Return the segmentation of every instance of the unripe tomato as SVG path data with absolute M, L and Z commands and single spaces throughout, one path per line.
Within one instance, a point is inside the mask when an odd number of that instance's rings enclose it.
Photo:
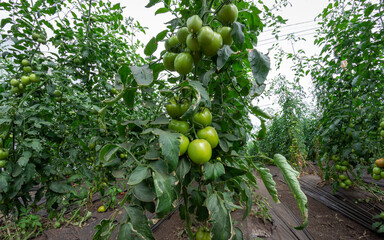
M 180 108 L 180 116 L 181 116 L 189 109 L 190 105 L 190 104 L 189 100 L 184 98 L 184 100 L 183 98 L 179 104 Z
M 201 18 L 197 15 L 193 15 L 187 19 L 187 26 L 188 30 L 192 33 L 196 33 L 200 30 L 202 26 L 202 22 Z
M 36 41 L 40 36 L 38 33 L 33 33 L 32 35 L 32 39 Z
M 381 168 L 384 167 L 384 158 L 380 158 L 376 160 L 375 159 L 375 164 L 376 166 Z
M 372 177 L 374 180 L 380 180 L 381 179 L 381 175 L 373 174 Z
M 383 120 L 380 124 L 380 127 L 384 129 L 384 122 Z
M 381 171 L 380 175 L 382 179 L 383 178 L 384 180 L 384 171 Z
M 111 91 L 112 94 L 116 95 L 120 92 L 115 88 L 112 88 Z
M 349 164 L 349 162 L 347 161 L 342 161 L 341 165 L 342 164 L 344 166 L 348 166 Z
M 193 119 L 194 124 L 201 128 L 211 125 L 212 121 L 212 115 L 209 109 L 207 108 L 203 108 L 205 109 L 201 112 L 198 112 L 194 114 Z
M 30 61 L 27 59 L 23 59 L 21 63 L 23 66 L 29 66 L 30 65 Z
M 216 147 L 217 146 L 219 142 L 219 138 L 217 133 L 215 129 L 213 127 L 209 126 L 207 128 L 201 129 L 197 132 L 197 136 L 201 139 L 203 139 L 207 140 L 210 144 L 212 148 L 212 149 Z
M 204 240 L 204 229 L 203 228 L 199 228 L 199 229 L 196 234 L 195 237 L 196 240 Z
M 11 86 L 16 87 L 19 85 L 19 81 L 15 79 L 12 79 L 10 82 Z
M 199 64 L 198 63 L 201 59 L 201 52 L 199 51 L 193 51 L 190 53 L 193 59 L 195 65 Z
M 38 43 L 45 44 L 46 42 L 45 38 L 38 38 L 37 41 Z
M 210 57 L 216 56 L 218 51 L 223 45 L 223 40 L 220 34 L 216 32 L 214 32 L 214 35 L 213 40 L 210 44 L 206 45 L 202 45 L 202 49 L 204 54 Z
M 103 212 L 107 211 L 106 210 L 105 206 L 100 206 L 98 209 L 99 214 L 100 213 Z
M 174 119 L 179 117 L 180 115 L 181 117 L 180 112 L 180 107 L 177 102 L 177 98 L 172 98 L 170 101 L 170 103 L 166 105 L 166 110 L 169 116 L 171 116 L 171 118 L 175 118 Z
M 238 16 L 238 10 L 235 4 L 231 3 L 232 4 L 227 4 L 223 6 L 220 10 L 217 15 L 217 19 L 223 24 L 225 25 L 229 25 L 236 21 L 236 20 Z
M 29 76 L 22 76 L 21 79 L 21 83 L 25 86 L 29 84 L 30 83 L 30 79 Z
M 225 26 L 220 28 L 216 31 L 222 36 L 223 42 L 223 44 L 227 45 L 231 45 L 233 43 L 233 39 L 231 35 L 231 33 L 232 29 L 229 27 Z
M 78 58 L 76 58 L 73 60 L 76 65 L 79 65 L 81 63 L 81 59 L 77 57 Z
M 182 156 L 187 150 L 190 142 L 188 138 L 185 135 L 181 134 L 180 133 L 181 137 L 179 139 L 180 143 L 179 147 L 180 151 L 179 152 L 179 156 Z
M 372 174 L 376 174 L 379 175 L 381 173 L 381 169 L 378 167 L 374 167 L 372 172 L 374 173 Z
M 186 44 L 186 40 L 189 33 L 188 28 L 186 27 L 182 27 L 177 33 L 177 37 L 180 43 L 185 44 Z
M 340 181 L 341 179 L 342 181 L 347 179 L 347 176 L 343 175 L 345 174 L 340 174 L 339 177 Z
M 173 130 L 180 133 L 185 134 L 189 132 L 189 123 L 186 121 L 181 121 L 173 119 L 173 121 L 172 119 L 168 125 L 168 129 Z
M 30 73 L 32 70 L 33 69 L 29 66 L 25 66 L 24 68 L 23 66 L 23 71 L 26 73 Z
M 351 186 L 352 185 L 352 181 L 349 179 L 347 179 L 344 181 L 347 186 Z
M 347 171 L 347 166 L 341 166 L 341 171 L 343 172 Z
M 170 71 L 175 71 L 175 69 L 174 65 L 175 59 L 178 54 L 176 53 L 171 52 L 167 52 L 164 56 L 163 59 L 163 63 L 165 68 Z
M 60 90 L 56 90 L 52 93 L 57 97 L 58 97 L 62 96 L 62 92 Z
M 384 212 L 381 212 L 380 215 L 381 219 L 383 219 L 384 221 Z
M 340 187 L 345 188 L 346 188 L 346 184 L 343 182 L 341 182 L 340 185 Z
M 191 33 L 187 36 L 186 43 L 187 48 L 191 50 L 192 51 L 198 51 L 200 48 L 200 46 L 197 38 L 193 36 L 195 35 Z
M 210 232 L 206 232 L 205 231 L 203 240 L 211 240 L 211 237 Z
M 193 60 L 192 56 L 188 53 L 179 53 L 175 59 L 174 66 L 176 71 L 181 75 L 185 75 L 192 71 L 193 65 Z
M 24 90 L 25 86 L 26 85 L 24 85 L 21 83 L 20 82 L 18 88 L 20 91 Z
M 13 94 L 21 92 L 19 91 L 21 90 L 17 87 L 12 87 L 11 90 L 12 95 Z
M 381 130 L 380 133 L 381 137 L 384 137 L 384 130 Z
M 35 74 L 31 74 L 29 77 L 31 81 L 32 82 L 36 83 L 40 81 L 40 77 L 39 76 Z
M 337 164 L 335 167 L 336 170 L 339 171 L 341 170 L 341 166 Z
M 0 149 L 0 160 L 2 160 L 7 159 L 9 155 L 9 151 L 6 149 Z
M 214 33 L 212 29 L 208 26 L 203 26 L 198 33 L 197 40 L 198 38 L 198 42 L 201 46 L 205 44 L 205 45 L 209 45 L 213 41 Z
M 7 161 L 5 160 L 0 160 L 0 168 L 2 168 L 6 165 Z
M 168 39 L 168 42 L 171 48 L 173 48 L 178 47 L 176 46 L 180 43 L 177 36 L 175 35 L 174 35 Z
M 207 141 L 203 139 L 195 139 L 189 144 L 188 149 L 188 155 L 189 157 L 194 163 L 199 164 L 203 164 L 207 162 L 211 159 L 212 154 L 212 150 L 211 146 L 208 141 Z

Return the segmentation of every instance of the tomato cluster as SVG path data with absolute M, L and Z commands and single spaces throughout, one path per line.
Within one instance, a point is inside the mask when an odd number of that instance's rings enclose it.
M 9 155 L 9 151 L 6 149 L 0 149 L 0 168 L 4 167 L 7 162 L 6 159 L 7 159 Z
M 238 14 L 237 6 L 231 3 L 223 6 L 218 12 L 216 18 L 224 25 L 215 31 L 209 26 L 203 26 L 203 21 L 198 15 L 194 15 L 188 18 L 185 26 L 179 29 L 177 33 L 165 41 L 165 48 L 167 51 L 163 57 L 163 63 L 165 68 L 170 71 L 176 71 L 181 75 L 185 75 L 191 72 L 193 68 L 200 60 L 203 54 L 209 57 L 215 56 L 223 45 L 231 45 L 233 41 L 231 34 L 232 28 L 229 26 L 236 21 Z
M 21 78 L 20 81 L 16 79 L 11 79 L 10 83 L 12 87 L 11 90 L 11 92 L 15 94 L 19 93 L 23 93 L 23 92 L 27 85 L 29 85 L 31 83 L 36 83 L 40 81 L 40 77 L 34 73 L 32 73 L 32 69 L 30 61 L 26 59 L 23 59 L 21 63 L 21 65 L 23 69 L 24 74 Z
M 345 160 L 343 161 L 341 161 L 339 156 L 337 155 L 333 155 L 332 158 L 336 163 L 335 167 L 336 171 L 340 173 L 338 176 L 339 183 L 342 188 L 348 189 L 351 187 L 353 182 L 351 180 L 346 174 L 347 171 L 349 166 L 350 166 L 349 162 Z
M 380 158 L 376 160 L 375 161 L 375 165 L 372 170 L 372 177 L 375 181 L 376 180 L 384 179 L 384 158 Z
M 212 121 L 212 114 L 208 108 L 203 108 L 202 111 L 197 112 L 188 120 L 181 120 L 180 118 L 190 108 L 190 103 L 188 99 L 180 99 L 176 97 L 171 99 L 169 103 L 165 106 L 168 114 L 172 119 L 168 125 L 168 129 L 172 130 L 181 134 L 179 140 L 180 142 L 179 149 L 180 147 L 179 156 L 181 156 L 187 152 L 190 159 L 197 164 L 203 164 L 209 161 L 212 155 L 212 149 L 218 146 L 219 140 L 217 132 L 211 125 Z M 190 121 L 194 128 L 200 128 L 196 134 L 198 138 L 190 142 L 189 136 L 191 132 Z
M 384 138 L 384 119 L 383 117 L 380 121 L 380 125 L 379 126 L 378 131 L 381 137 Z

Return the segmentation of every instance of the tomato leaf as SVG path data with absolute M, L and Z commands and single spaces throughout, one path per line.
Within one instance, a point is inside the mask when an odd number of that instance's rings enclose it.
M 160 2 L 162 0 L 150 0 L 149 3 L 144 7 L 149 8 Z
M 184 119 L 190 118 L 197 109 L 199 107 L 200 103 L 203 103 L 205 107 L 210 107 L 211 105 L 211 101 L 208 93 L 204 86 L 203 86 L 201 82 L 197 81 L 185 81 L 179 85 L 181 86 L 179 87 L 189 87 L 193 89 L 195 93 L 196 99 L 196 101 L 187 111 L 181 118 Z
M 219 162 L 217 162 L 213 164 L 209 162 L 208 162 L 204 164 L 203 169 L 204 178 L 207 180 L 214 180 L 219 177 L 225 173 L 225 170 L 223 164 Z
M 285 157 L 279 154 L 275 154 L 274 157 L 274 161 L 275 163 L 279 168 L 282 173 L 284 178 L 295 198 L 296 202 L 297 202 L 302 214 L 304 221 L 301 226 L 296 226 L 295 229 L 301 230 L 305 228 L 308 223 L 308 213 L 307 198 L 306 196 L 301 189 L 300 186 L 299 182 L 297 178 L 299 174 L 296 170 L 295 171 L 287 161 Z
M 7 179 L 8 181 L 9 177 L 5 175 L 4 171 L 0 176 L 0 192 L 7 192 L 8 190 L 9 185 Z
M 147 44 L 144 50 L 144 52 L 147 56 L 151 56 L 157 49 L 158 44 L 157 43 L 156 39 L 153 37 Z
M 241 46 L 243 45 L 245 39 L 245 35 L 244 35 L 243 31 L 245 28 L 246 27 L 242 24 L 238 22 L 234 22 L 232 25 L 232 28 L 231 35 L 236 45 Z
M 154 189 L 145 182 L 147 181 L 142 181 L 142 182 L 138 184 L 133 187 L 133 193 L 135 197 L 141 201 L 146 202 L 152 202 L 155 200 L 156 196 Z
M 220 70 L 225 64 L 229 58 L 232 54 L 233 52 L 230 47 L 231 46 L 225 45 L 218 51 L 217 66 L 217 70 Z
M 27 164 L 29 160 L 32 155 L 32 153 L 28 151 L 24 151 L 22 155 L 18 160 L 18 164 L 22 167 L 25 167 Z
M 145 65 L 140 67 L 138 66 L 131 66 L 130 68 L 138 85 L 143 86 L 147 86 L 151 84 L 153 80 L 153 73 L 151 69 L 150 69 L 148 65 Z
M 255 49 L 253 49 L 249 51 L 248 57 L 252 71 L 252 73 L 258 85 L 262 85 L 265 81 L 270 70 L 270 60 L 268 56 L 262 54 L 258 51 Z
M 272 174 L 271 174 L 269 169 L 265 167 L 259 162 L 253 162 L 253 164 L 255 168 L 259 174 L 263 182 L 272 198 L 276 203 L 279 203 L 278 195 L 277 194 L 276 183 L 273 179 Z
M 201 81 L 205 87 L 208 87 L 209 83 L 211 79 L 211 75 L 214 73 L 215 73 L 216 70 L 214 69 L 215 68 L 211 69 L 204 73 L 199 76 L 200 83 Z
M 265 138 L 266 134 L 266 128 L 265 121 L 261 119 L 261 128 L 258 134 L 257 139 L 258 140 L 263 140 Z
M 146 216 L 145 217 L 144 213 L 142 209 L 136 206 L 124 206 L 125 209 L 128 216 L 129 216 L 129 220 L 128 220 L 132 225 L 132 229 L 135 234 L 136 235 L 142 239 L 155 239 L 153 235 Z M 129 239 L 131 238 L 127 238 L 125 239 Z
M 103 163 L 109 162 L 114 154 L 118 151 L 120 147 L 118 145 L 114 144 L 107 144 L 100 150 L 99 157 L 100 161 Z
M 117 225 L 117 223 L 113 223 L 113 220 L 111 220 L 103 219 L 100 223 L 99 225 L 95 226 L 95 233 L 92 239 L 94 240 L 105 239 L 110 239 L 111 234 L 112 236 L 113 231 Z
M 131 82 L 132 78 L 128 78 L 131 73 L 131 71 L 130 67 L 126 64 L 123 65 L 119 68 L 118 73 L 120 77 L 121 82 L 125 85 L 123 86 L 129 86 L 129 85 Z
M 64 182 L 53 182 L 49 185 L 49 189 L 54 192 L 59 193 L 64 193 L 68 192 L 73 188 L 69 185 L 68 185 Z
M 233 228 L 230 213 L 226 207 L 225 206 L 224 202 L 220 197 L 220 196 L 215 193 L 211 194 L 210 194 L 206 201 L 206 205 L 209 211 L 210 216 L 210 220 L 211 220 L 213 225 L 212 229 L 213 239 L 221 240 L 225 240 L 230 239 L 233 233 Z
M 176 192 L 175 191 L 173 183 L 174 181 L 172 180 L 170 175 L 163 174 L 155 171 L 153 171 L 152 174 L 154 182 L 156 195 L 158 200 L 157 203 L 156 208 L 156 212 L 159 217 L 163 217 L 173 209 L 173 203 L 177 196 Z
M 155 13 L 155 15 L 165 13 L 170 11 L 170 9 L 168 8 L 159 8 Z
M 271 116 L 262 110 L 259 108 L 261 107 L 255 106 L 251 108 L 251 111 L 255 116 L 264 118 L 268 119 L 272 119 L 272 116 Z
M 241 240 L 245 239 L 243 237 L 243 233 L 240 228 L 236 227 L 235 228 L 235 234 L 232 238 L 231 240 Z
M 128 185 L 135 185 L 141 182 L 145 179 L 149 177 L 149 174 L 148 167 L 142 166 L 137 166 L 133 172 L 131 174 L 128 181 Z
M 180 135 L 181 134 L 175 133 L 167 132 L 160 129 L 155 129 L 154 128 L 153 133 L 159 136 L 159 141 L 163 156 L 164 156 L 166 161 L 167 161 L 171 171 L 175 170 L 178 164 L 179 155 L 180 147 L 179 149 L 180 142 L 178 139 Z
M 158 42 L 163 40 L 167 34 L 168 32 L 168 30 L 163 30 L 163 31 L 157 34 L 156 37 L 156 41 Z
M 191 162 L 186 159 L 187 158 L 182 157 L 179 161 L 178 168 L 177 166 L 176 173 L 178 178 L 181 183 L 182 183 L 186 174 L 190 171 L 191 167 Z

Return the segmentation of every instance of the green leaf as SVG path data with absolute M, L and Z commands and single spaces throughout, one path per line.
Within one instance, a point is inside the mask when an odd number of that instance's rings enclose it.
M 266 135 L 266 128 L 265 121 L 261 119 L 261 128 L 258 134 L 257 139 L 258 141 L 259 139 L 259 141 L 264 139 Z
M 133 193 L 135 197 L 141 201 L 146 202 L 152 202 L 155 200 L 156 196 L 154 189 L 144 181 L 141 182 L 133 187 Z
M 253 164 L 255 168 L 258 172 L 263 182 L 272 198 L 276 203 L 279 203 L 279 201 L 277 193 L 276 185 L 275 181 L 274 181 L 269 169 L 265 167 L 259 162 L 254 162 Z
M 176 174 L 180 182 L 182 183 L 186 174 L 190 171 L 191 167 L 191 162 L 186 159 L 184 157 L 180 159 L 179 162 L 178 166 L 176 170 Z
M 219 162 L 217 162 L 213 164 L 209 162 L 208 162 L 204 164 L 203 169 L 204 178 L 207 180 L 214 180 L 224 174 L 225 174 L 225 170 L 223 164 Z
M 124 223 L 120 225 L 118 235 L 117 240 L 121 240 L 132 239 L 132 235 L 133 233 L 131 229 L 132 228 L 134 227 L 132 225 L 129 221 L 128 223 Z
M 168 32 L 168 30 L 165 30 L 157 34 L 156 39 L 157 42 L 162 41 L 166 36 Z
M 231 238 L 233 234 L 233 230 L 231 218 L 230 213 L 227 208 L 226 208 L 223 200 L 215 193 L 209 196 L 206 201 L 206 205 L 209 211 L 210 219 L 213 225 L 212 230 L 213 238 L 211 239 L 220 240 L 226 240 Z
M 243 45 L 245 39 L 245 35 L 244 35 L 243 31 L 245 28 L 246 27 L 242 24 L 238 22 L 234 22 L 232 25 L 232 28 L 231 35 L 236 45 L 241 46 Z
M 129 90 L 124 93 L 123 98 L 124 102 L 127 106 L 129 109 L 133 109 L 134 105 L 134 101 L 136 92 L 138 90 L 134 89 L 131 89 L 133 90 Z
M 251 111 L 255 116 L 260 117 L 267 119 L 272 119 L 272 116 L 271 116 L 267 113 L 260 109 L 261 108 L 257 106 L 253 106 L 251 109 Z
M 300 186 L 299 182 L 297 178 L 299 174 L 297 171 L 292 168 L 285 158 L 285 157 L 279 154 L 275 154 L 274 157 L 274 161 L 275 163 L 279 168 L 282 173 L 285 180 L 294 196 L 295 199 L 301 211 L 304 221 L 302 225 L 295 227 L 296 229 L 301 230 L 305 228 L 308 223 L 308 213 L 307 198 L 306 196 L 301 189 Z
M 145 65 L 141 67 L 135 66 L 131 66 L 130 68 L 138 85 L 141 86 L 147 86 L 151 84 L 153 80 L 153 75 L 152 71 L 149 67 L 149 65 Z
M 1 27 L 2 28 L 8 23 L 12 22 L 12 19 L 10 18 L 5 18 L 1 20 L 1 25 L 0 23 Z
M 63 194 L 64 193 L 68 192 L 72 190 L 72 188 L 69 184 L 68 186 L 65 182 L 53 182 L 49 185 L 49 189 L 54 192 Z
M 225 45 L 218 51 L 217 66 L 217 70 L 220 70 L 225 64 L 229 58 L 232 54 L 233 52 L 230 47 L 231 46 Z
M 150 0 L 149 3 L 144 7 L 149 8 L 160 2 L 162 0 Z
M 114 144 L 107 144 L 100 150 L 99 157 L 100 161 L 104 164 L 105 163 L 109 163 L 107 162 L 111 161 L 112 156 L 118 151 L 120 147 L 118 145 Z
M 126 207 L 125 205 L 124 209 L 125 208 L 126 212 L 129 217 L 129 221 L 132 225 L 134 231 L 136 235 L 145 240 L 150 239 L 155 239 L 153 235 L 147 218 L 144 214 L 143 210 L 141 208 L 134 206 L 130 206 Z
M 154 182 L 157 199 L 158 199 L 156 207 L 156 212 L 159 217 L 163 217 L 173 209 L 173 203 L 177 196 L 176 194 L 171 176 L 167 175 L 154 171 L 152 173 Z
M 204 86 L 208 87 L 209 83 L 211 79 L 211 75 L 214 73 L 215 73 L 216 70 L 214 68 L 210 70 L 209 70 L 206 72 L 200 75 L 199 78 L 200 82 L 202 82 Z
M 196 99 L 196 103 L 192 105 L 195 109 L 196 108 L 199 106 L 200 102 L 204 104 L 205 107 L 210 107 L 211 105 L 211 101 L 208 93 L 204 86 L 203 86 L 201 82 L 197 81 L 185 81 L 179 85 L 181 86 L 179 87 L 189 87 L 193 89 L 195 93 Z M 183 118 L 186 114 L 185 113 L 182 117 L 183 120 Z
M 0 192 L 7 192 L 9 187 L 8 181 L 8 177 L 6 175 L 2 174 L 0 176 Z
M 128 181 L 128 185 L 135 185 L 141 182 L 148 177 L 149 177 L 149 174 L 148 167 L 144 166 L 137 166 L 133 172 L 131 174 Z
M 118 73 L 120 77 L 121 82 L 127 87 L 131 82 L 131 80 L 133 80 L 128 78 L 131 72 L 130 67 L 127 65 L 125 64 L 123 65 L 119 68 Z
M 232 238 L 231 240 L 243 240 L 244 238 L 243 239 L 243 234 L 240 228 L 236 227 L 235 228 L 235 234 Z
M 270 70 L 270 61 L 268 56 L 262 54 L 255 49 L 253 49 L 249 51 L 249 53 L 248 57 L 251 67 L 252 73 L 258 85 L 262 85 L 265 81 Z
M 32 155 L 32 153 L 28 151 L 24 151 L 22 155 L 18 160 L 18 164 L 22 167 L 25 167 L 29 161 L 29 160 Z
M 224 166 L 225 172 L 226 173 L 221 176 L 220 176 L 219 180 L 222 181 L 226 181 L 233 178 L 243 175 L 247 173 L 247 171 L 239 168 L 236 168 L 228 166 Z
M 153 133 L 159 136 L 160 149 L 161 148 L 162 149 L 162 153 L 165 158 L 166 162 L 167 161 L 171 171 L 175 170 L 178 164 L 180 147 L 179 149 L 180 142 L 178 139 L 181 135 L 177 133 L 167 132 L 160 129 L 154 129 Z
M 100 223 L 100 224 L 95 226 L 95 233 L 92 239 L 94 240 L 109 239 L 113 232 L 113 231 L 117 225 L 118 224 L 113 223 L 113 220 L 111 220 L 103 219 Z
M 155 15 L 165 13 L 170 11 L 170 9 L 168 8 L 159 8 L 155 13 Z
M 147 56 L 151 56 L 157 49 L 158 44 L 157 43 L 156 39 L 153 37 L 148 43 L 145 48 L 144 51 L 144 52 Z
M 375 8 L 375 5 L 371 5 L 365 9 L 364 14 L 365 17 L 368 17 L 372 12 Z

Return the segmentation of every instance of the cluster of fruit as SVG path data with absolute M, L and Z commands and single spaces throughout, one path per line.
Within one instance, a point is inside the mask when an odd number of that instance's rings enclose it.
M 46 36 L 44 34 L 35 32 L 32 34 L 32 38 L 33 40 L 39 42 L 37 43 L 45 44 L 46 42 Z
M 195 238 L 197 240 L 211 240 L 211 236 L 210 232 L 207 229 L 201 228 L 200 227 L 196 233 Z
M 379 126 L 378 130 L 380 134 L 380 136 L 384 138 L 384 119 L 383 117 L 380 121 L 380 128 Z
M 6 158 L 7 159 L 9 155 L 9 151 L 6 149 L 0 149 L 0 168 L 4 167 L 7 162 Z
M 189 138 L 185 136 L 190 132 L 190 124 L 188 121 L 180 120 L 180 117 L 188 110 L 190 106 L 190 102 L 186 99 L 173 98 L 166 106 L 166 110 L 168 114 L 172 119 L 168 125 L 168 129 L 172 130 L 181 134 L 180 140 L 180 149 L 179 156 L 181 156 L 187 152 L 189 157 L 194 163 L 199 164 L 203 164 L 207 162 L 211 159 L 212 153 L 212 149 L 216 147 L 219 142 L 219 138 L 217 133 L 215 129 L 210 126 L 212 122 L 212 114 L 208 108 L 203 108 L 203 110 L 194 114 L 192 117 L 191 122 L 193 123 L 194 127 L 199 128 L 197 135 L 198 139 L 194 139 L 194 140 L 190 142 Z
M 338 177 L 340 181 L 340 187 L 347 189 L 348 189 L 352 186 L 352 182 L 348 177 L 346 174 L 347 171 L 349 166 L 349 162 L 345 160 L 343 161 L 341 161 L 339 156 L 337 155 L 333 155 L 332 158 L 333 162 L 334 160 L 336 164 L 335 167 L 336 171 L 340 173 Z
M 384 158 L 380 158 L 376 160 L 375 161 L 375 165 L 372 170 L 372 177 L 375 181 L 376 180 L 384 179 Z
M 40 81 L 40 77 L 32 72 L 32 69 L 30 61 L 26 59 L 23 59 L 21 63 L 22 67 L 23 67 L 23 71 L 25 75 L 23 75 L 19 82 L 17 79 L 13 79 L 10 81 L 11 87 L 12 85 L 11 92 L 15 94 L 20 93 L 22 93 L 26 87 L 28 85 L 31 83 L 36 83 Z M 29 74 L 29 76 L 26 75 Z
M 170 71 L 176 71 L 181 75 L 186 75 L 192 71 L 194 64 L 196 64 L 200 61 L 202 54 L 211 57 L 215 56 L 223 45 L 231 45 L 233 41 L 231 34 L 232 29 L 230 25 L 235 22 L 238 16 L 238 10 L 235 4 L 226 4 L 217 12 L 216 19 L 222 23 L 222 27 L 218 28 L 216 32 L 209 26 L 203 26 L 203 21 L 198 15 L 194 15 L 188 18 L 186 26 L 179 29 L 176 35 L 173 36 L 166 40 L 165 45 L 167 52 L 163 58 L 163 63 L 166 69 Z

